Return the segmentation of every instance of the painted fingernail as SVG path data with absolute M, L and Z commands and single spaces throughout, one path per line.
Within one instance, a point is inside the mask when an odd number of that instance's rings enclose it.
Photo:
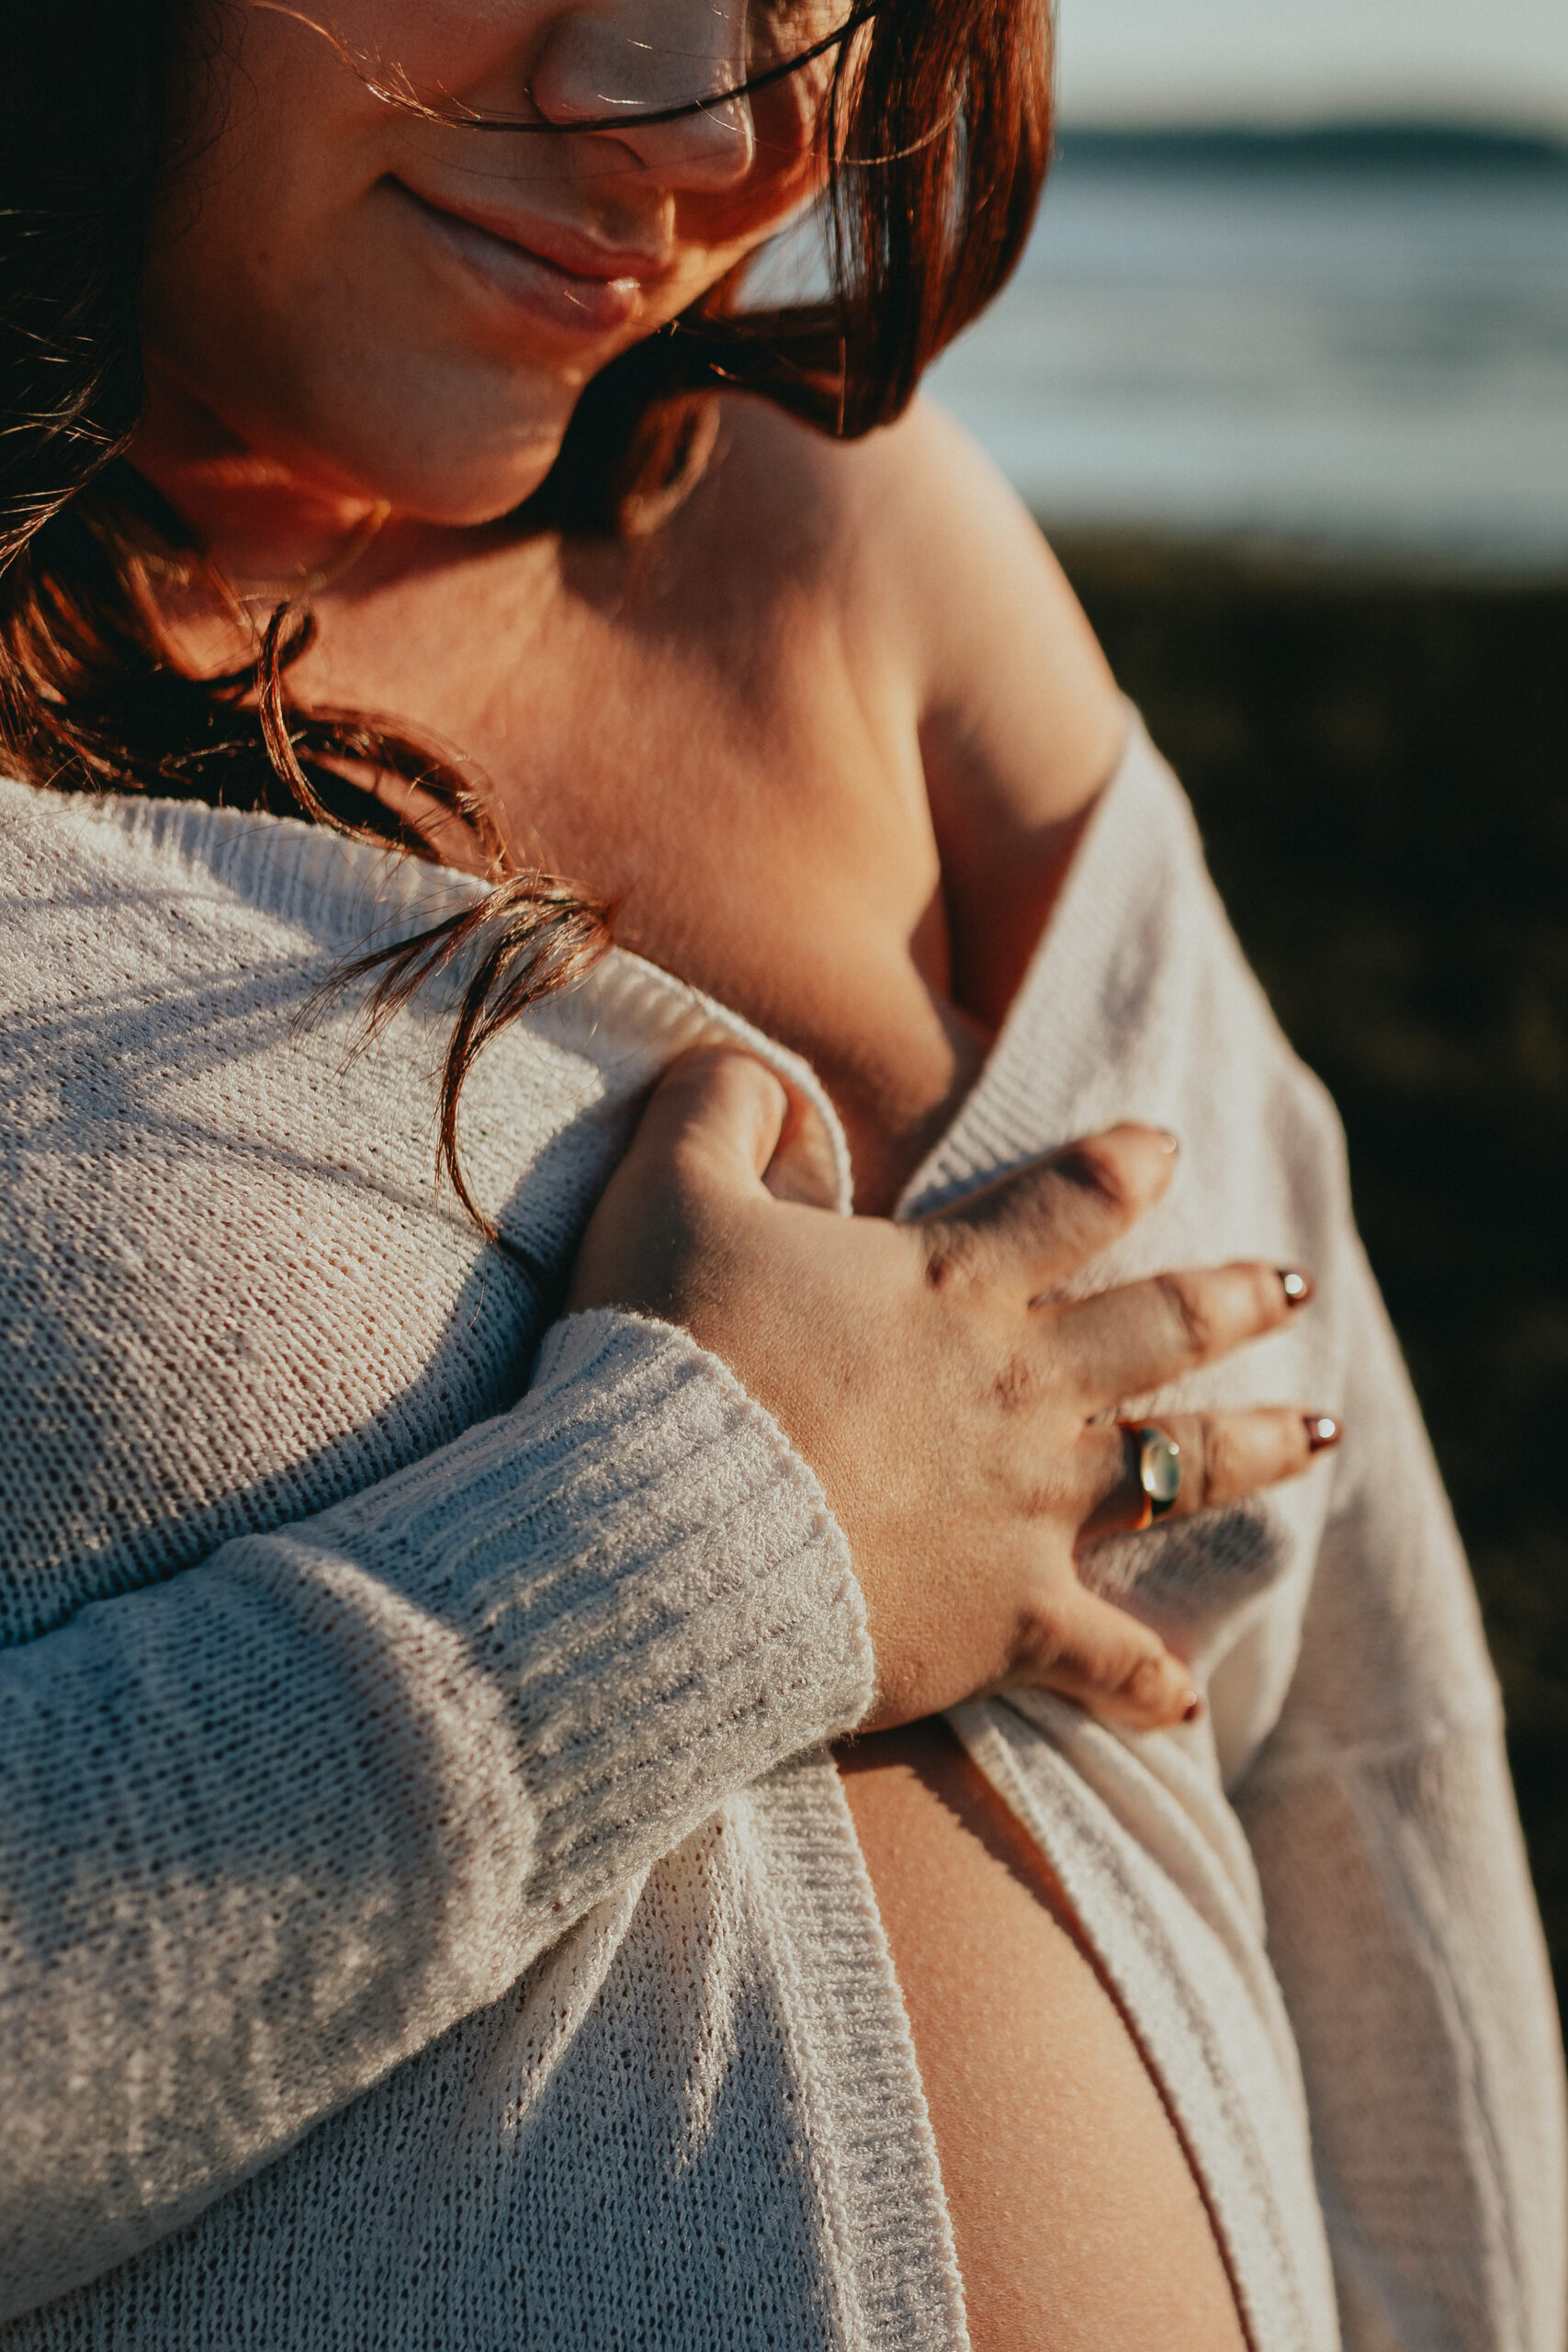
M 1342 1435 L 1341 1426 L 1334 1418 L 1327 1416 L 1303 1416 L 1311 1453 L 1314 1453 L 1337 1445 Z
M 1311 1276 L 1298 1270 L 1280 1268 L 1276 1270 L 1282 1286 L 1287 1303 L 1292 1307 L 1298 1307 L 1307 1303 L 1313 1295 L 1314 1287 Z

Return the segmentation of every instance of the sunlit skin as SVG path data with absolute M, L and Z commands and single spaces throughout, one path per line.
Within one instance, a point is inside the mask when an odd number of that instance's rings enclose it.
M 863 1206 L 886 1210 L 971 1082 L 1049 910 L 1087 810 L 1118 758 L 1124 714 L 1094 639 L 1028 519 L 946 424 L 924 411 L 860 447 L 835 448 L 755 402 L 729 401 L 708 477 L 660 534 L 622 547 L 522 537 L 502 520 L 547 473 L 581 386 L 619 350 L 679 312 L 810 197 L 817 70 L 750 100 L 725 94 L 829 22 L 813 4 L 771 26 L 720 0 L 340 0 L 330 25 L 344 50 L 434 104 L 572 122 L 701 96 L 716 102 L 695 119 L 554 136 L 479 134 L 413 119 L 379 101 L 319 32 L 254 2 L 234 11 L 239 52 L 197 165 L 167 194 L 147 272 L 144 313 L 152 404 L 136 456 L 241 584 L 310 573 L 389 510 L 351 568 L 316 597 L 322 639 L 295 678 L 299 695 L 408 719 L 477 762 L 515 856 L 561 869 L 620 902 L 619 938 L 705 987 L 816 1061 L 846 1121 Z M 844 1778 L 905 1991 L 946 2183 L 975 2343 L 984 2352 L 1225 2352 L 1244 2339 L 1192 2173 L 1157 2092 L 1037 1857 L 934 1720 L 860 1742 Z M 217 650 L 218 631 L 186 611 L 177 632 L 187 652 Z M 473 844 L 444 835 L 443 854 L 473 861 Z

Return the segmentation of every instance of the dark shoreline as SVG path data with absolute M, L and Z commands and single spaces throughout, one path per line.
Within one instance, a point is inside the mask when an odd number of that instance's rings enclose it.
M 1054 543 L 1122 680 L 1190 789 L 1231 915 L 1292 1041 L 1332 1088 L 1346 1120 L 1359 1216 L 1414 1372 L 1472 1557 L 1508 1708 L 1511 1757 L 1561 1994 L 1568 1996 L 1568 579 L 1507 579 L 1153 538 L 1053 532 Z
M 1550 132 L 1416 118 L 1292 121 L 1274 125 L 1063 126 L 1053 142 L 1055 161 L 1071 167 L 1148 168 L 1156 171 L 1226 168 L 1248 174 L 1262 171 L 1375 171 L 1443 173 L 1516 171 L 1557 173 L 1568 169 L 1568 138 Z

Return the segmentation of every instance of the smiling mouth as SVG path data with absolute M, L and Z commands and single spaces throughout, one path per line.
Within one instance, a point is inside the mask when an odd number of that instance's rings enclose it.
M 668 265 L 661 254 L 608 251 L 552 224 L 512 224 L 492 214 L 479 218 L 451 210 L 390 175 L 388 184 L 431 233 L 509 307 L 553 328 L 579 337 L 601 337 L 637 320 L 649 285 L 666 276 Z

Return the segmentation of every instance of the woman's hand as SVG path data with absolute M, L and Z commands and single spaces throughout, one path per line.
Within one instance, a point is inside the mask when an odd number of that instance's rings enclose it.
M 585 1235 L 569 1296 L 572 1309 L 615 1306 L 683 1325 L 771 1410 L 818 1474 L 847 1536 L 864 1594 L 878 1676 L 878 1703 L 863 1729 L 886 1728 L 1016 1683 L 1045 1684 L 1128 1724 L 1154 1728 L 1192 1714 L 1198 1704 L 1187 1673 L 1149 1628 L 1078 1584 L 1074 1557 L 1083 1537 L 1136 1523 L 1143 1502 L 1122 1432 L 1100 1418 L 1117 1405 L 1280 1326 L 1301 1306 L 1273 1266 L 1251 1263 L 1164 1275 L 1074 1303 L 1037 1302 L 1138 1218 L 1167 1188 L 1175 1145 L 1158 1131 L 1125 1125 L 1025 1168 L 942 1216 L 900 1225 L 778 1200 L 761 1181 L 794 1114 L 784 1088 L 760 1062 L 732 1047 L 689 1053 L 666 1074 Z M 1303 1469 L 1329 1429 L 1297 1408 L 1170 1418 L 1164 1424 L 1182 1445 L 1182 1512 L 1234 1498 Z

